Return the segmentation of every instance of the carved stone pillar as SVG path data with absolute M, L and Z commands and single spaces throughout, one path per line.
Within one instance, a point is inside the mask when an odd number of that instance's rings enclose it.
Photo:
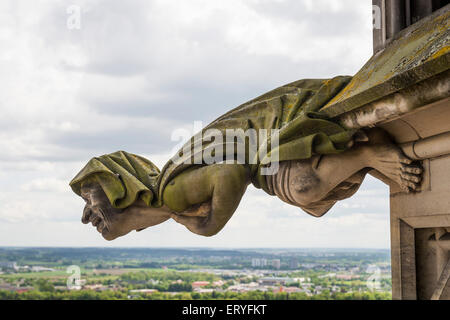
M 393 299 L 450 299 L 450 261 L 450 113 L 450 100 L 447 98 L 390 121 L 385 122 L 379 125 L 389 132 L 402 147 L 405 153 L 412 158 L 423 162 L 424 171 L 424 178 L 420 192 L 408 194 L 403 193 L 391 186 L 391 234 Z

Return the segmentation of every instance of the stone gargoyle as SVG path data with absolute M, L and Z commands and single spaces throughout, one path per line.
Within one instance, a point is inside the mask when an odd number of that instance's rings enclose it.
M 366 175 L 370 174 L 396 185 L 405 192 L 414 192 L 419 188 L 422 176 L 422 167 L 404 155 L 385 132 L 380 129 L 348 129 L 327 116 L 320 110 L 349 83 L 351 77 L 342 76 L 331 79 L 313 79 L 297 81 L 269 92 L 234 109 L 217 119 L 195 136 L 160 170 L 147 159 L 122 151 L 92 159 L 70 183 L 72 190 L 87 202 L 82 217 L 83 224 L 92 223 L 106 240 L 113 240 L 135 230 L 139 231 L 172 219 L 183 225 L 193 233 L 204 236 L 213 236 L 221 230 L 236 211 L 249 183 L 269 194 L 316 217 L 324 216 L 337 201 L 348 198 L 357 192 Z M 234 138 L 228 139 L 231 131 Z

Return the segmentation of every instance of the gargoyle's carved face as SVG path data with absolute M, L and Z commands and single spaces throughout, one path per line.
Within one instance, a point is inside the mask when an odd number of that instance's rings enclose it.
M 85 224 L 91 223 L 104 238 L 109 241 L 113 240 L 121 236 L 125 235 L 134 230 L 132 223 L 127 215 L 123 214 L 123 210 L 117 209 L 111 206 L 109 200 L 99 184 L 90 184 L 82 187 L 81 192 L 82 197 L 87 202 L 83 212 L 82 221 Z

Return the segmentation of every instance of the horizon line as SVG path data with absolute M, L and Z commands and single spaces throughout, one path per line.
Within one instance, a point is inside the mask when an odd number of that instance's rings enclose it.
M 1 246 L 0 244 L 0 249 L 8 248 L 9 249 L 19 248 L 42 249 L 186 249 L 193 250 L 191 249 L 202 250 L 390 250 L 390 248 L 357 247 L 214 247 L 178 246 L 164 246 L 160 247 L 154 246 L 150 246 L 146 247 L 142 246 L 122 246 L 124 247 L 118 246 Z

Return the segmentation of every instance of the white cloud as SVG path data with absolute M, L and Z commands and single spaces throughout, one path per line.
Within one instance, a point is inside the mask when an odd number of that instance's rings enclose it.
M 36 192 L 34 191 L 41 192 L 63 192 L 67 190 L 67 181 L 61 179 L 49 178 L 42 178 L 40 179 L 36 179 L 29 182 L 22 186 L 21 189 L 22 190 L 26 192 Z

